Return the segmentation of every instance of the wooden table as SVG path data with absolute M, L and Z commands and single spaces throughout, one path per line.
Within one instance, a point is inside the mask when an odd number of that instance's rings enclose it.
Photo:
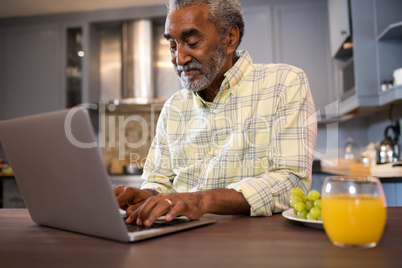
M 372 249 L 348 249 L 335 247 L 331 244 L 323 230 L 299 225 L 284 218 L 279 214 L 269 217 L 252 218 L 248 217 L 226 218 L 212 225 L 144 241 L 132 244 L 126 244 L 34 225 L 26 209 L 0 209 L 0 267 L 10 268 L 15 267 L 136 267 L 149 267 L 242 267 L 246 268 L 263 267 L 338 267 L 366 267 L 402 267 L 402 207 L 389 207 L 388 212 L 388 220 L 384 235 L 379 245 Z

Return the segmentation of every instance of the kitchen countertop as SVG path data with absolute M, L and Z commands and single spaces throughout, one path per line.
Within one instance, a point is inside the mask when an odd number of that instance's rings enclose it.
M 140 187 L 143 181 L 141 178 L 141 175 L 125 175 L 121 174 L 123 175 L 110 175 L 110 177 L 113 187 L 119 186 L 121 185 L 133 187 Z
M 314 173 L 323 173 L 344 176 L 371 176 L 378 177 L 383 182 L 402 182 L 402 167 L 398 167 L 398 169 L 393 172 L 389 170 L 388 166 L 378 166 L 373 168 L 362 166 L 364 165 L 355 161 L 346 161 L 343 159 L 339 159 L 339 161 L 331 159 L 325 159 L 321 161 L 317 160 L 314 161 L 313 170 Z

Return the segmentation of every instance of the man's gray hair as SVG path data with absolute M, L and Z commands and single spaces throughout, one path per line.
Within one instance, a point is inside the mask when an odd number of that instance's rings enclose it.
M 216 24 L 219 32 L 222 37 L 230 30 L 233 25 L 236 25 L 239 29 L 239 45 L 241 41 L 244 34 L 244 18 L 238 0 L 170 0 L 167 5 L 170 13 L 171 10 L 178 9 L 194 5 L 206 3 L 208 5 L 209 19 L 215 24 Z

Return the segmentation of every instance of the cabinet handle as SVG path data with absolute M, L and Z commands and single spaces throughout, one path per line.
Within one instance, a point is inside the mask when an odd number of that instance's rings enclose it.
M 342 30 L 341 33 L 341 35 L 343 35 L 347 34 L 347 31 L 346 30 Z

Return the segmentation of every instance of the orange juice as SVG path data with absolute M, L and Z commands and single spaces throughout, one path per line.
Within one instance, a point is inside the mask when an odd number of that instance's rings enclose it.
M 380 196 L 364 194 L 349 195 L 347 194 L 334 194 L 326 197 L 322 197 L 322 216 L 324 228 L 329 238 L 335 244 L 340 244 L 356 246 L 362 245 L 377 244 L 381 237 L 385 226 L 386 218 L 386 210 L 385 205 Z

